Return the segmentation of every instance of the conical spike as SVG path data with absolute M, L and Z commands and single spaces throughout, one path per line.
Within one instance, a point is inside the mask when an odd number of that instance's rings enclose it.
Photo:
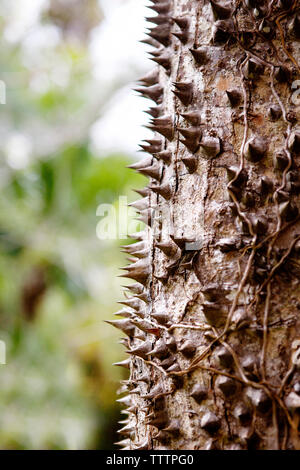
M 217 46 L 226 44 L 230 39 L 234 39 L 234 24 L 232 20 L 230 19 L 226 19 L 228 20 L 220 20 L 216 21 L 212 29 L 212 43 Z
M 154 213 L 153 209 L 146 209 L 148 210 L 141 211 L 140 216 L 135 219 L 139 221 L 140 221 L 147 225 L 151 227 L 152 225 L 152 221 L 154 217 Z
M 262 64 L 254 59 L 250 58 L 246 63 L 243 68 L 243 73 L 246 79 L 252 79 L 257 78 L 264 73 L 264 68 Z
M 164 53 L 164 48 L 163 46 L 159 46 L 161 47 L 154 49 L 156 50 L 149 51 L 148 54 L 149 54 L 153 57 L 158 57 L 162 54 Z
M 169 12 L 171 8 L 171 3 L 168 1 L 164 1 L 166 2 L 160 2 L 152 6 L 147 7 L 150 8 L 160 14 L 165 14 L 169 13 Z
M 146 359 L 147 357 L 147 355 L 152 348 L 152 344 L 151 341 L 148 341 L 138 346 L 127 351 L 125 352 L 131 355 L 133 355 Z
M 151 60 L 155 62 L 159 65 L 161 66 L 169 73 L 171 69 L 171 57 L 169 52 L 165 52 L 158 57 L 153 57 Z
M 133 432 L 134 432 L 135 428 L 130 424 L 129 424 L 125 426 L 124 427 L 117 431 L 117 433 L 122 434 L 128 435 Z
M 141 395 L 141 398 L 154 398 L 164 393 L 164 389 L 161 383 L 157 383 L 159 384 L 155 385 L 149 393 L 145 395 Z
M 145 249 L 137 251 L 131 254 L 136 258 L 140 258 L 138 259 L 147 258 L 149 255 L 149 248 L 145 248 Z
M 192 142 L 196 145 L 198 146 L 200 142 L 200 140 L 202 136 L 202 132 L 200 128 L 199 127 L 195 127 L 185 128 L 178 127 L 177 129 L 182 136 L 187 140 L 191 141 Z
M 134 450 L 148 450 L 150 449 L 148 439 L 147 437 L 145 440 L 140 443 L 137 444 L 134 448 Z
M 198 126 L 201 122 L 201 113 L 198 111 L 189 111 L 191 112 L 184 113 L 180 113 L 181 116 L 188 122 L 194 126 Z
M 198 49 L 189 49 L 195 61 L 198 65 L 203 65 L 207 63 L 209 59 L 208 56 L 206 49 L 200 48 Z
M 122 309 L 113 314 L 115 315 L 115 316 L 127 318 L 131 318 L 133 314 L 133 312 L 129 310 L 125 309 Z
M 173 435 L 178 435 L 180 434 L 181 426 L 180 421 L 177 419 L 172 419 L 168 425 L 167 427 L 163 428 L 163 432 L 164 431 Z
M 150 380 L 149 376 L 147 372 L 145 372 L 145 373 L 141 375 L 141 376 L 136 379 L 138 382 L 142 382 L 149 383 L 150 381 Z
M 208 137 L 201 140 L 200 145 L 203 150 L 208 157 L 213 158 L 217 156 L 220 152 L 221 151 L 221 147 L 220 138 Z
M 280 83 L 285 83 L 289 81 L 290 77 L 290 73 L 289 69 L 283 66 L 277 66 L 279 67 L 275 67 L 274 76 L 276 80 Z
M 124 252 L 127 253 L 131 254 L 138 250 L 144 249 L 145 247 L 146 246 L 144 241 L 140 241 L 142 242 L 137 242 L 132 244 L 126 245 L 122 245 L 121 247 Z
M 240 104 L 241 100 L 242 97 L 240 92 L 237 90 L 227 90 L 226 93 L 228 98 L 229 104 L 230 102 L 231 107 L 236 107 Z
M 134 297 L 126 299 L 125 299 L 116 303 L 123 305 L 124 305 L 135 310 L 139 310 L 141 307 L 141 302 L 137 299 Z
M 173 140 L 174 134 L 174 130 L 173 119 L 169 116 L 164 116 L 166 117 L 154 118 L 153 118 L 151 126 L 145 126 L 150 129 L 159 133 L 165 137 L 170 141 Z
M 158 15 L 154 17 L 147 17 L 145 18 L 146 20 L 147 21 L 157 25 L 170 23 L 171 20 L 169 16 L 165 15 Z
M 143 83 L 145 85 L 149 85 L 149 86 L 158 84 L 159 80 L 159 72 L 158 68 L 156 68 L 152 70 L 139 80 L 139 82 Z
M 119 329 L 129 336 L 133 336 L 134 334 L 134 326 L 132 322 L 128 319 L 126 318 L 118 320 L 105 320 L 105 322 Z
M 185 166 L 186 166 L 189 172 L 189 173 L 193 173 L 196 171 L 198 162 L 197 158 L 194 156 L 186 156 L 182 158 L 182 161 Z
M 131 361 L 130 358 L 127 359 L 120 362 L 117 362 L 112 365 L 116 366 L 121 367 L 128 369 L 130 369 L 130 365 Z
M 161 44 L 166 47 L 169 46 L 170 42 L 170 29 L 171 29 L 169 24 L 161 24 L 157 26 L 153 28 L 152 28 L 148 34 L 149 36 L 157 41 Z
M 161 145 L 159 146 L 150 144 L 150 145 L 139 144 L 142 150 L 143 151 L 152 155 L 160 151 L 161 149 Z
M 244 152 L 244 156 L 250 161 L 255 163 L 261 160 L 264 156 L 267 151 L 267 143 L 265 139 L 259 136 L 254 136 L 248 140 L 245 146 Z
M 163 113 L 163 107 L 161 106 L 157 106 L 155 107 L 151 107 L 147 110 L 145 112 L 155 118 L 156 118 L 162 115 Z
M 142 197 L 144 197 L 149 196 L 149 195 L 151 191 L 148 187 L 144 187 L 146 188 L 139 189 L 135 189 L 134 192 L 135 192 L 141 196 Z
M 173 257 L 177 255 L 178 254 L 178 250 L 180 250 L 176 244 L 170 239 L 166 242 L 156 242 L 155 247 L 161 250 L 166 256 Z
M 144 292 L 140 294 L 136 294 L 136 297 L 143 301 L 143 302 L 147 304 L 149 301 L 149 300 L 148 296 L 146 292 Z
M 144 290 L 144 289 L 140 284 L 136 283 L 135 284 L 131 284 L 126 286 L 121 286 L 129 290 L 135 294 L 142 294 Z
M 158 42 L 153 39 L 149 37 L 149 38 L 144 39 L 139 41 L 139 42 L 144 44 L 149 45 L 152 47 L 156 48 L 159 44 Z
M 177 96 L 184 105 L 187 106 L 192 102 L 193 96 L 193 87 L 191 83 L 187 82 L 175 82 L 173 83 L 176 89 L 176 90 L 172 92 Z
M 129 204 L 127 205 L 130 207 L 132 207 L 138 210 L 139 211 L 144 210 L 148 208 L 149 208 L 149 199 L 150 198 L 146 197 Z
M 143 231 L 137 232 L 134 233 L 129 235 L 129 238 L 141 241 L 145 238 L 146 234 L 144 230 Z
M 146 167 L 152 164 L 153 160 L 153 158 L 151 157 L 147 157 L 142 160 L 133 164 L 127 166 L 127 168 L 134 169 L 134 170 L 138 170 L 138 169 Z
M 134 89 L 135 91 L 139 93 L 143 96 L 152 100 L 158 104 L 162 103 L 163 97 L 163 88 L 159 85 L 158 84 L 154 85 L 145 87 L 139 87 Z
M 127 270 L 127 274 L 125 275 L 121 275 L 121 277 L 127 277 L 133 279 L 142 284 L 145 285 L 151 272 L 150 267 L 148 260 L 142 259 L 123 269 Z
M 196 345 L 193 341 L 189 340 L 186 340 L 181 346 L 181 347 L 177 349 L 184 355 L 187 357 L 190 357 L 194 355 L 196 351 Z
M 165 313 L 153 312 L 155 313 L 151 313 L 151 318 L 157 321 L 157 323 L 161 324 L 162 325 L 166 325 L 168 324 L 170 320 L 169 316 Z
M 145 168 L 139 169 L 138 172 L 144 175 L 155 179 L 159 181 L 161 177 L 162 168 L 160 164 L 158 163 L 157 163 Z
M 188 18 L 184 17 L 172 17 L 172 19 L 177 25 L 182 30 L 187 30 L 189 29 L 190 21 Z
M 169 355 L 170 353 L 164 341 L 162 339 L 157 341 L 153 349 L 151 349 L 147 354 L 147 356 L 153 355 L 154 357 L 163 358 Z
M 131 444 L 131 440 L 129 439 L 125 439 L 118 442 L 115 442 L 114 445 L 117 445 L 124 448 L 130 446 Z
M 158 194 L 167 200 L 171 199 L 172 195 L 172 188 L 169 182 L 168 181 L 164 183 L 159 185 L 160 186 L 149 186 L 152 191 Z
M 125 406 L 128 407 L 132 405 L 132 403 L 130 395 L 128 395 L 126 396 L 116 400 L 119 404 L 120 403 Z
M 182 44 L 186 44 L 188 42 L 189 36 L 187 32 L 173 32 L 172 35 L 178 39 Z
M 179 139 L 179 140 L 190 152 L 195 153 L 198 149 L 200 145 L 200 143 L 198 144 L 192 141 L 192 142 L 188 139 Z M 188 158 L 190 158 L 189 156 Z
M 155 158 L 159 159 L 157 160 L 162 160 L 164 163 L 169 164 L 171 163 L 172 157 L 172 152 L 167 150 L 165 150 L 154 154 Z
M 210 0 L 210 2 L 214 16 L 215 19 L 217 20 L 221 20 L 229 18 L 232 14 L 232 10 L 229 6 L 228 4 L 221 2 L 218 3 L 212 0 Z

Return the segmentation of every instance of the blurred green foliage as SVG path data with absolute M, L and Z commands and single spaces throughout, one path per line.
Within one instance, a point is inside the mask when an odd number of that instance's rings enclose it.
M 80 28 L 79 41 L 70 42 L 69 31 L 78 38 L 71 26 L 81 24 L 72 17 L 70 24 L 55 7 L 63 2 L 50 2 L 52 9 L 43 11 L 41 25 L 55 24 L 63 33 L 58 42 L 30 55 L 24 48 L 23 42 L 10 43 L 3 39 L 10 16 L 6 17 L 4 8 L 0 29 L 2 33 L 0 64 L 4 79 L 10 76 L 6 106 L 1 106 L 0 115 L 2 141 L 8 141 L 18 133 L 26 134 L 30 144 L 29 160 L 21 165 L 4 145 L 0 152 L 0 339 L 7 343 L 7 365 L 0 365 L 1 380 L 0 395 L 0 449 L 111 449 L 118 415 L 115 401 L 118 382 L 124 373 L 110 365 L 122 356 L 117 333 L 102 321 L 113 316 L 121 282 L 117 279 L 118 267 L 124 263 L 119 252 L 117 240 L 99 241 L 96 236 L 96 209 L 100 203 L 110 203 L 117 207 L 119 195 L 127 195 L 131 200 L 135 197 L 129 188 L 142 186 L 143 178 L 124 168 L 133 158 L 119 153 L 100 157 L 92 152 L 89 140 L 89 129 L 98 116 L 108 96 L 95 101 L 94 91 L 97 87 L 89 73 L 90 65 L 85 41 L 90 28 L 86 23 Z M 63 86 L 51 81 L 53 63 L 58 69 L 67 65 L 68 77 Z M 31 86 L 33 82 L 41 84 L 44 80 L 48 86 Z M 111 92 L 120 85 L 113 84 Z

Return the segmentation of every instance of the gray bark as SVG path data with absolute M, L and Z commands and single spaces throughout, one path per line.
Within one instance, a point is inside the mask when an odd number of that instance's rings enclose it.
M 158 26 L 154 24 L 149 39 L 159 65 L 155 72 L 142 81 L 141 93 L 152 98 L 158 105 L 149 112 L 154 116 L 151 126 L 155 133 L 148 149 L 151 160 L 140 162 L 138 170 L 151 178 L 137 207 L 148 227 L 136 236 L 138 244 L 123 249 L 134 258 L 125 275 L 138 283 L 129 288 L 134 297 L 125 299 L 124 320 L 114 326 L 125 329 L 128 337 L 122 341 L 131 354 L 125 365 L 131 369 L 129 379 L 122 384 L 127 394 L 121 401 L 128 407 L 120 434 L 122 447 L 128 449 L 299 449 L 300 378 L 298 360 L 300 348 L 299 295 L 300 250 L 299 197 L 299 153 L 300 147 L 299 108 L 292 84 L 299 76 L 299 3 L 294 1 L 268 1 L 253 0 L 218 2 L 203 0 L 152 0 L 153 9 L 158 11 Z

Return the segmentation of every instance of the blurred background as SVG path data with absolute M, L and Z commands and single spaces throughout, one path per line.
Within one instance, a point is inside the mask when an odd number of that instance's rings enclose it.
M 144 186 L 144 179 L 125 167 L 139 157 L 138 143 L 149 136 L 142 126 L 148 120 L 143 112 L 147 105 L 132 89 L 134 82 L 151 67 L 141 43 L 145 26 L 143 18 L 151 13 L 145 6 L 147 2 L 141 0 L 1 0 L 0 9 L 1 46 L 0 63 L 0 80 L 6 85 L 6 97 L 2 94 L 0 108 L 0 340 L 5 341 L 7 349 L 6 365 L 0 365 L 0 449 L 112 449 L 120 411 L 115 401 L 120 379 L 127 377 L 121 368 L 113 367 L 112 363 L 126 358 L 123 349 L 118 343 L 119 333 L 102 320 L 112 318 L 121 295 L 120 267 L 126 263 L 118 248 L 125 240 L 99 240 L 96 234 L 98 205 L 106 203 L 118 207 L 120 195 L 127 195 L 130 202 L 138 198 L 132 189 Z

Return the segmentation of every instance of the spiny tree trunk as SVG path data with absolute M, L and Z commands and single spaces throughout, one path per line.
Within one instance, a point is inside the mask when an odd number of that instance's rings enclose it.
M 151 19 L 151 29 L 147 43 L 153 46 L 152 55 L 158 67 L 141 81 L 140 93 L 152 99 L 157 105 L 149 110 L 154 137 L 144 148 L 151 156 L 134 166 L 138 171 L 150 177 L 150 185 L 140 192 L 143 198 L 135 204 L 148 228 L 134 236 L 138 241 L 124 249 L 134 258 L 125 275 L 137 282 L 129 288 L 134 296 L 124 299 L 123 318 L 114 323 L 129 336 L 123 342 L 131 357 L 122 364 L 130 368 L 130 378 L 122 385 L 129 393 L 120 400 L 127 408 L 119 445 L 130 449 L 299 449 L 300 371 L 300 312 L 299 283 L 300 263 L 299 168 L 300 132 L 298 124 L 296 93 L 292 86 L 298 75 L 300 25 L 299 2 L 290 0 L 235 0 L 230 1 L 194 0 L 152 0 L 151 7 L 158 15 Z

